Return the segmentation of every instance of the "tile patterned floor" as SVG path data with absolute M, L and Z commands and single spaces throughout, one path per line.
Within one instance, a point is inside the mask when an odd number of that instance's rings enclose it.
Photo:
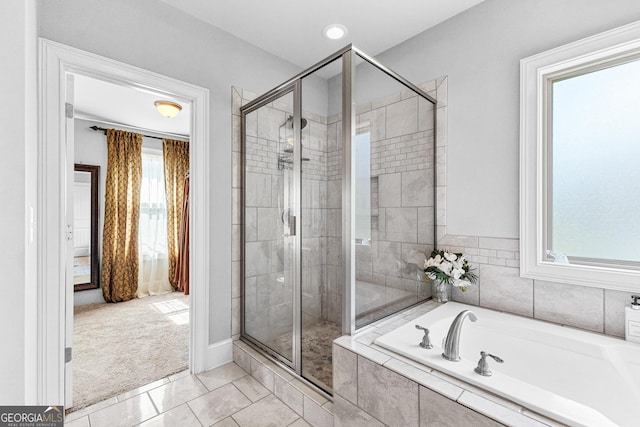
M 68 415 L 64 426 L 75 427 L 126 427 L 130 426 L 151 427 L 209 427 L 254 427 L 281 426 L 304 427 L 309 425 L 292 410 L 235 363 L 231 363 L 197 375 L 191 375 L 186 371 L 88 407 Z

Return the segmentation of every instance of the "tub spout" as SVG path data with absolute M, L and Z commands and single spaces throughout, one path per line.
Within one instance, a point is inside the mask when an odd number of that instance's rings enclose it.
M 474 323 L 477 319 L 476 315 L 471 310 L 465 310 L 460 312 L 453 321 L 450 327 L 443 346 L 444 351 L 441 356 L 447 360 L 456 362 L 460 360 L 459 351 L 460 334 L 464 320 L 468 317 Z

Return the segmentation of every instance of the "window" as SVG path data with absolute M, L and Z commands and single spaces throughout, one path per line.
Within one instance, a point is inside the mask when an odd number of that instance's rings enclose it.
M 550 145 L 551 149 L 549 182 L 551 186 L 547 201 L 550 207 L 550 240 L 547 247 L 554 252 L 566 254 L 571 262 L 606 264 L 611 261 L 627 262 L 631 266 L 640 262 L 640 130 L 640 59 L 552 82 L 552 112 Z
M 371 238 L 371 182 L 370 153 L 370 133 L 368 129 L 368 123 L 364 126 L 359 126 L 354 140 L 355 148 L 355 213 L 355 232 L 356 242 L 360 244 L 370 244 Z
M 142 173 L 140 197 L 139 238 L 139 257 L 140 261 L 138 291 L 137 296 L 141 297 L 166 293 L 172 290 L 168 276 L 169 271 L 168 258 L 167 227 L 167 210 L 165 196 L 164 165 L 162 151 L 143 148 L 142 159 Z
M 530 278 L 557 281 L 636 292 L 640 286 L 640 125 L 640 24 L 633 24 L 522 60 L 521 65 L 521 242 L 521 275 Z

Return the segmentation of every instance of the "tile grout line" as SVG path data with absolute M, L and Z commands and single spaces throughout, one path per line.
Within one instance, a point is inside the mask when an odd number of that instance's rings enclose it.
M 263 397 L 259 399 L 254 402 L 250 397 L 240 390 L 234 382 L 240 379 L 247 377 L 247 375 L 244 376 L 233 381 L 228 384 L 231 384 L 246 398 L 251 402 L 251 405 L 248 406 L 250 406 L 254 404 L 267 397 L 269 395 Z M 270 394 L 273 394 L 271 391 Z
M 207 391 L 207 392 L 202 395 L 198 396 L 199 397 L 200 397 L 214 390 L 210 390 L 209 387 L 208 388 L 201 379 L 198 374 L 193 374 L 192 376 L 196 378 L 199 384 L 203 386 Z M 207 372 L 206 370 L 205 372 Z
M 151 396 L 148 392 L 144 392 L 144 394 L 146 394 L 156 412 L 156 416 L 160 415 L 161 413 L 153 400 Z M 169 409 L 170 410 L 174 408 Z M 167 412 L 169 411 L 164 411 Z M 154 418 L 153 416 L 152 418 Z
M 195 418 L 202 427 L 206 427 L 202 422 L 197 415 L 193 410 L 189 404 L 188 406 L 188 402 L 185 402 L 185 405 L 188 409 L 194 416 Z
M 224 418 L 232 418 L 234 422 L 239 425 L 238 421 L 234 418 L 233 419 L 233 415 L 234 415 L 245 409 L 250 407 L 256 403 L 268 397 L 268 395 L 254 402 L 243 393 L 242 392 L 237 386 L 231 382 L 230 384 L 240 392 L 243 396 L 249 400 L 250 404 L 242 408 L 237 410 L 226 417 Z

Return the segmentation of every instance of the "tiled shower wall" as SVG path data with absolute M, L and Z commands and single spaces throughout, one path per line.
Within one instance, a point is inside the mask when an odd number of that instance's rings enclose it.
M 282 237 L 288 230 L 282 219 L 293 178 L 293 170 L 290 163 L 278 163 L 279 158 L 291 159 L 292 154 L 284 151 L 288 147 L 282 126 L 291 112 L 289 106 L 271 103 L 248 116 L 247 131 L 248 137 L 247 170 L 246 251 L 251 263 L 247 265 L 245 284 L 247 295 L 247 329 L 257 339 L 266 342 L 292 331 L 291 315 L 293 260 L 292 246 L 294 237 Z M 323 320 L 340 321 L 341 301 L 337 292 L 341 258 L 340 253 L 341 243 L 341 187 L 332 182 L 328 175 L 327 153 L 331 141 L 335 150 L 336 139 L 327 137 L 327 118 L 304 111 L 307 126 L 302 131 L 303 157 L 307 159 L 302 165 L 302 265 L 302 318 L 305 326 Z M 240 161 L 240 106 L 255 98 L 253 94 L 233 88 L 232 95 L 234 104 L 233 233 L 233 277 L 232 332 L 235 339 L 240 331 L 240 228 L 241 224 Z
M 283 191 L 285 180 L 283 171 L 278 168 L 278 159 L 276 148 L 279 137 L 279 125 L 284 123 L 288 114 L 287 106 L 271 105 L 247 115 L 246 196 L 245 218 L 247 226 L 245 230 L 245 249 L 248 261 L 245 273 L 246 327 L 252 336 L 261 341 L 269 341 L 292 330 L 292 303 L 293 291 L 291 283 L 293 264 L 287 256 L 290 252 L 290 239 L 281 237 L 286 228 L 280 219 L 284 197 Z
M 356 245 L 356 280 L 405 291 L 414 304 L 420 294 L 424 299 L 427 288 L 418 272 L 423 268 L 424 258 L 433 250 L 434 228 L 434 203 L 433 108 L 432 104 L 408 90 L 357 107 L 357 121 L 359 129 L 370 131 L 371 147 L 372 204 L 371 233 L 371 245 Z M 436 96 L 436 81 L 421 86 L 432 96 Z M 393 299 L 390 291 L 386 303 Z M 366 311 L 367 307 L 362 307 L 362 311 Z
M 328 296 L 330 283 L 334 283 L 338 266 L 332 265 L 331 244 L 334 240 L 340 241 L 341 228 L 336 228 L 335 217 L 339 217 L 340 199 L 335 204 L 335 198 L 329 193 L 327 161 L 328 157 L 327 117 L 303 111 L 303 116 L 307 121 L 307 125 L 302 131 L 302 159 L 309 159 L 302 162 L 302 198 L 301 202 L 302 218 L 302 319 L 304 327 L 320 320 L 331 320 L 337 323 L 341 317 L 332 317 L 328 305 L 330 300 Z
M 326 156 L 326 196 L 324 200 L 324 206 L 326 230 L 326 253 L 322 299 L 323 318 L 341 325 L 342 301 L 342 291 L 344 284 L 342 249 L 342 155 L 343 150 L 342 141 L 342 129 L 341 114 L 327 118 L 326 133 L 326 145 L 327 149 Z
M 428 289 L 417 275 L 417 270 L 432 247 L 433 233 L 433 126 L 432 106 L 406 90 L 356 108 L 359 131 L 368 131 L 371 137 L 372 211 L 372 245 L 359 245 L 357 253 L 357 280 L 411 292 L 414 300 Z M 279 237 L 284 228 L 280 218 L 283 208 L 283 192 L 292 176 L 292 170 L 278 168 L 278 149 L 282 150 L 282 136 L 277 131 L 290 113 L 288 107 L 274 103 L 262 108 L 248 116 L 247 125 L 248 144 L 247 169 L 246 251 L 252 262 L 247 265 L 246 277 L 247 303 L 247 327 L 257 339 L 268 341 L 291 330 L 291 280 L 287 276 L 292 270 L 286 239 Z M 303 320 L 307 325 L 322 319 L 340 323 L 343 285 L 341 246 L 342 140 L 341 135 L 342 123 L 340 113 L 329 118 L 303 111 L 308 124 L 303 130 L 303 164 L 302 220 L 303 228 L 302 260 L 303 264 L 302 299 Z M 240 291 L 240 251 L 235 247 L 240 245 L 240 174 L 239 107 L 256 96 L 234 89 L 232 93 L 234 105 L 234 225 L 234 269 L 233 334 L 239 333 Z M 384 304 L 386 299 L 384 288 L 376 288 L 382 299 L 376 304 Z M 436 81 L 424 85 L 435 96 Z
M 436 79 L 434 86 L 422 85 L 422 89 L 432 93 L 435 89 L 438 102 L 436 153 L 437 175 L 436 179 L 437 223 L 436 233 L 438 247 L 467 253 L 480 278 L 477 286 L 473 286 L 465 294 L 454 289 L 454 300 L 545 320 L 620 337 L 624 335 L 624 308 L 630 298 L 631 293 L 604 289 L 526 279 L 519 277 L 519 240 L 515 238 L 501 238 L 486 236 L 465 236 L 448 234 L 446 219 L 447 141 L 447 98 L 448 78 Z M 240 130 L 239 107 L 242 101 L 241 91 L 234 89 L 234 93 L 233 194 L 234 198 L 233 209 L 233 310 L 232 333 L 235 339 L 239 333 L 240 293 L 240 250 L 239 199 Z M 341 128 L 336 120 L 329 118 L 327 129 L 328 152 L 338 154 L 329 148 L 340 140 Z M 331 177 L 333 172 L 338 173 L 339 158 L 328 156 L 327 161 L 327 176 Z M 327 193 L 331 194 L 342 187 L 336 182 L 330 185 L 328 180 Z M 360 121 L 366 112 L 358 110 Z M 254 96 L 245 94 L 245 99 L 250 99 Z M 336 220 L 340 222 L 339 214 Z

